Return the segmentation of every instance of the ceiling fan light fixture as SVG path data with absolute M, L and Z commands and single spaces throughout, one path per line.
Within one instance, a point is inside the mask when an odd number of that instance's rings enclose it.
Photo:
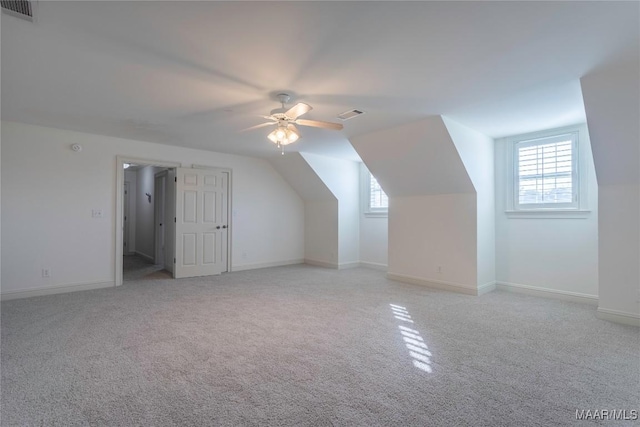
M 295 131 L 291 129 L 287 126 L 279 126 L 267 136 L 269 140 L 278 145 L 281 146 L 287 145 L 295 142 L 299 139 L 299 135 Z
M 248 131 L 263 127 L 277 125 L 275 129 L 267 135 L 267 138 L 279 148 L 282 148 L 282 154 L 284 154 L 284 146 L 294 143 L 302 137 L 295 125 L 307 126 L 335 130 L 343 130 L 342 124 L 314 120 L 300 119 L 300 117 L 313 109 L 310 105 L 300 102 L 287 109 L 284 103 L 290 102 L 291 96 L 286 93 L 278 93 L 277 97 L 281 104 L 281 108 L 273 109 L 269 116 L 260 116 L 270 121 L 260 124 L 245 129 L 240 132 Z

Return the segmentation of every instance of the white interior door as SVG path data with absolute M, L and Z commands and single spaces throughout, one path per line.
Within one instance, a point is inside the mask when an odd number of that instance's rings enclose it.
M 179 278 L 212 275 L 220 274 L 226 270 L 228 228 L 227 213 L 228 181 L 228 174 L 221 170 L 213 169 L 198 169 L 176 168 L 176 216 L 175 233 L 176 260 L 175 264 L 174 277 Z

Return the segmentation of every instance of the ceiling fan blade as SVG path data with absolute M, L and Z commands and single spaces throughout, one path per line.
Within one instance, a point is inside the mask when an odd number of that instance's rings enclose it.
M 298 136 L 299 139 L 301 136 L 298 129 L 292 124 L 290 124 L 286 127 L 289 129 Z
M 312 110 L 312 108 L 310 105 L 303 103 L 298 103 L 284 113 L 285 115 L 293 120 L 298 119 L 296 118 Z
M 238 132 L 244 132 L 249 131 L 263 127 L 276 124 L 275 122 L 267 122 L 269 123 L 264 123 L 260 124 L 244 129 Z
M 337 123 L 326 122 L 311 120 L 299 119 L 294 122 L 299 125 L 308 126 L 322 128 L 336 130 L 342 130 L 344 125 Z

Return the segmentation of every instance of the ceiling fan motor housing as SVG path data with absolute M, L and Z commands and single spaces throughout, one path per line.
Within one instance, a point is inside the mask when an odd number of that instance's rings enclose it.
M 272 110 L 271 109 L 270 115 L 275 117 L 276 118 L 280 119 L 285 117 L 285 114 L 284 114 L 287 110 L 287 108 L 277 108 Z
M 281 104 L 282 107 L 271 110 L 270 115 L 277 119 L 282 120 L 286 118 L 285 112 L 289 109 L 285 108 L 285 104 L 291 100 L 291 95 L 284 93 L 278 93 L 277 97 Z

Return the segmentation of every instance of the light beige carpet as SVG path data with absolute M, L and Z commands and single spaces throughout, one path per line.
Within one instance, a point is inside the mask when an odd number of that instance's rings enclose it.
M 500 292 L 474 297 L 432 290 L 386 280 L 382 272 L 360 269 L 338 271 L 307 266 L 295 266 L 232 273 L 217 277 L 181 280 L 143 280 L 126 283 L 123 287 L 3 302 L 1 308 L 2 426 L 199 426 L 220 425 L 469 426 L 574 425 L 576 409 L 637 409 L 640 401 L 639 329 L 595 319 L 595 307 Z

